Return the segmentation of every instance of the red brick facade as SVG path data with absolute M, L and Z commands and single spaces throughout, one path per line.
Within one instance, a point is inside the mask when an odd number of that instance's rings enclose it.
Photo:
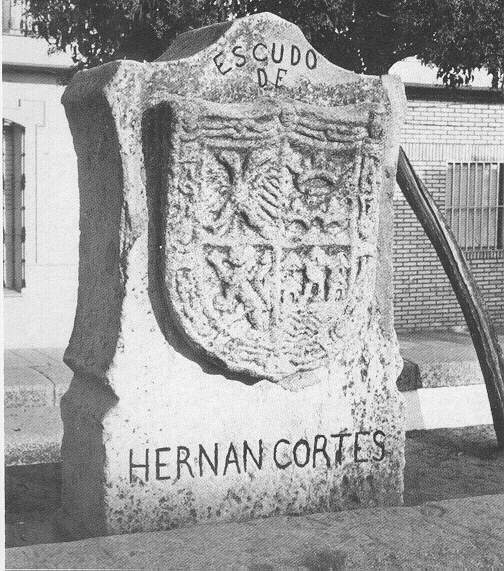
M 423 100 L 409 97 L 408 112 L 402 138 L 404 148 L 416 170 L 444 212 L 445 203 L 447 161 L 483 161 L 504 163 L 504 102 Z M 395 228 L 394 253 L 395 275 L 395 317 L 397 329 L 428 328 L 443 328 L 465 325 L 465 321 L 447 278 L 435 252 L 414 214 L 397 187 L 395 205 Z M 483 295 L 488 310 L 496 326 L 504 328 L 504 250 L 495 250 L 483 252 L 468 252 L 467 257 Z

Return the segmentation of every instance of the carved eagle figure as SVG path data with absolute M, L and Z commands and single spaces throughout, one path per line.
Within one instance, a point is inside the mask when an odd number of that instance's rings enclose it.
M 219 191 L 220 197 L 209 207 L 214 216 L 212 225 L 218 234 L 227 233 L 237 222 L 244 223 L 265 239 L 272 239 L 278 232 L 282 206 L 280 183 L 281 179 L 281 170 L 276 163 L 273 149 L 265 149 L 258 151 L 247 151 L 223 150 L 216 155 L 217 162 L 225 169 L 227 185 Z

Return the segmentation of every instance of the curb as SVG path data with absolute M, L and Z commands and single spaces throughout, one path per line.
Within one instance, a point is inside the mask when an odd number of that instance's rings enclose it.
M 63 435 L 63 427 L 59 407 L 42 407 L 36 408 L 20 407 L 5 410 L 4 433 L 5 437 L 4 452 L 5 466 L 60 462 L 61 443 Z

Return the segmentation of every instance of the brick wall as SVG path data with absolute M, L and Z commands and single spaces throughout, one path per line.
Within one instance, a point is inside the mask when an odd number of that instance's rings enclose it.
M 504 104 L 445 101 L 410 100 L 408 104 L 408 113 L 402 136 L 402 144 L 414 167 L 443 211 L 445 203 L 446 165 L 448 161 L 479 161 L 504 162 Z M 444 271 L 433 248 L 400 190 L 396 187 L 394 256 L 395 318 L 397 329 L 431 328 L 443 328 L 465 325 L 465 321 Z M 486 260 L 473 254 L 473 258 L 468 260 L 481 290 L 490 315 L 497 326 L 504 327 L 504 258 L 502 250 Z

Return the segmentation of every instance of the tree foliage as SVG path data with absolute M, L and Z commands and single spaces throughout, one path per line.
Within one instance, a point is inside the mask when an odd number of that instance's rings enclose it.
M 215 0 L 30 0 L 30 13 L 35 25 L 35 32 L 59 49 L 72 48 L 75 61 L 84 68 L 122 57 L 149 61 L 158 57 L 178 33 L 211 23 L 262 11 L 273 12 L 299 25 L 311 43 L 332 62 L 348 69 L 375 74 L 386 73 L 394 63 L 408 56 L 416 55 L 425 62 L 437 65 L 446 84 L 455 85 L 470 83 L 474 69 L 485 67 L 492 74 L 494 87 L 504 84 L 504 0 L 226 0 L 222 2 Z

